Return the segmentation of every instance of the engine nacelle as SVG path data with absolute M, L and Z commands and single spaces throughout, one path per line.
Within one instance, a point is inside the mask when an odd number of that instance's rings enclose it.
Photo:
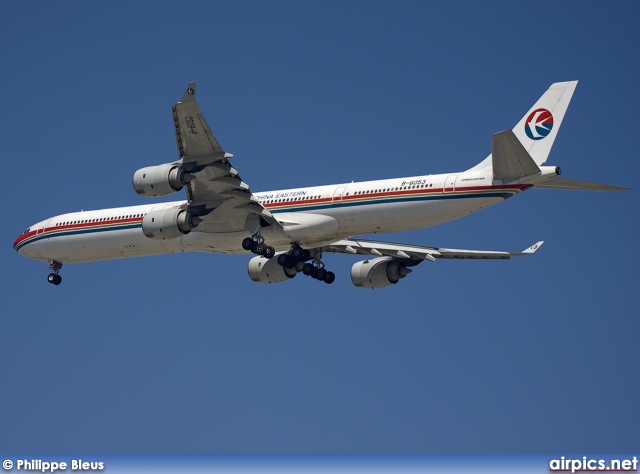
M 143 168 L 136 171 L 133 176 L 133 187 L 138 194 L 145 196 L 164 196 L 174 193 L 178 191 L 194 177 L 181 169 L 178 164 L 174 163 L 165 164 Z
M 390 257 L 380 257 L 355 263 L 351 269 L 351 278 L 354 285 L 361 288 L 382 288 L 396 283 L 413 271 L 400 261 Z
M 262 256 L 256 256 L 251 259 L 248 264 L 248 274 L 253 281 L 259 283 L 278 283 L 295 277 L 299 270 L 296 268 L 286 268 L 278 264 L 277 258 L 267 259 Z
M 202 219 L 180 208 L 172 208 L 163 210 L 151 211 L 144 216 L 142 222 L 142 230 L 145 236 L 152 239 L 172 239 L 188 233 L 200 223 Z

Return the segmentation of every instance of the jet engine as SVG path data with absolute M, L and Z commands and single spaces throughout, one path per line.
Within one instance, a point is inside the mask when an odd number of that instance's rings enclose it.
M 248 264 L 248 274 L 253 281 L 259 283 L 278 283 L 295 277 L 299 270 L 296 268 L 287 268 L 278 264 L 277 258 L 267 259 L 263 256 L 256 256 L 251 259 Z
M 175 238 L 188 233 L 200 223 L 202 219 L 180 208 L 174 208 L 163 210 L 151 211 L 144 216 L 142 222 L 142 230 L 146 237 L 153 239 L 158 239 L 162 240 Z
M 409 274 L 412 270 L 407 268 L 407 264 L 391 257 L 380 257 L 355 263 L 351 269 L 351 278 L 354 285 L 361 288 L 382 288 L 396 283 L 402 278 Z
M 136 192 L 141 195 L 150 197 L 157 196 L 163 196 L 171 194 L 180 190 L 193 179 L 192 175 L 186 172 L 176 163 L 169 163 L 165 164 L 143 168 L 136 171 L 133 176 L 133 186 Z

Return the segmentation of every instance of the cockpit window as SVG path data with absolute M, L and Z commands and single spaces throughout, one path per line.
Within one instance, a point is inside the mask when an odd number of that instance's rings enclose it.
M 26 233 L 30 232 L 30 228 L 26 229 L 23 233 L 24 234 L 28 234 Z

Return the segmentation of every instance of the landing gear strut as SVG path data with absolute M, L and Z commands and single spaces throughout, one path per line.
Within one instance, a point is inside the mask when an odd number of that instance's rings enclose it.
M 53 272 L 48 275 L 47 280 L 50 283 L 57 286 L 62 282 L 62 278 L 59 274 L 59 272 L 62 267 L 62 263 L 56 261 L 51 259 L 49 259 L 47 263 L 49 267 Z
M 274 257 L 275 253 L 275 248 L 266 244 L 263 237 L 261 236 L 259 228 L 254 235 L 250 237 L 245 238 L 242 243 L 243 249 L 250 251 L 255 254 L 264 256 L 265 258 L 270 259 Z

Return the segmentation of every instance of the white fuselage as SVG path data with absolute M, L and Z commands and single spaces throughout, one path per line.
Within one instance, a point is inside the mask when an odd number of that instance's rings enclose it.
M 505 185 L 500 181 L 493 181 L 491 169 L 447 174 L 422 176 L 254 193 L 255 198 L 282 223 L 283 228 L 263 227 L 261 233 L 267 243 L 279 251 L 288 250 L 293 242 L 309 248 L 322 246 L 349 236 L 404 231 L 432 226 L 467 215 L 497 203 L 531 186 L 523 183 Z M 15 241 L 14 247 L 19 253 L 35 259 L 71 263 L 192 251 L 223 253 L 250 253 L 242 248 L 242 240 L 257 229 L 247 229 L 241 232 L 221 233 L 215 231 L 215 225 L 198 226 L 189 233 L 173 239 L 160 240 L 147 238 L 142 231 L 142 218 L 150 211 L 185 206 L 185 201 L 171 202 L 64 214 L 47 219 L 32 226 Z

